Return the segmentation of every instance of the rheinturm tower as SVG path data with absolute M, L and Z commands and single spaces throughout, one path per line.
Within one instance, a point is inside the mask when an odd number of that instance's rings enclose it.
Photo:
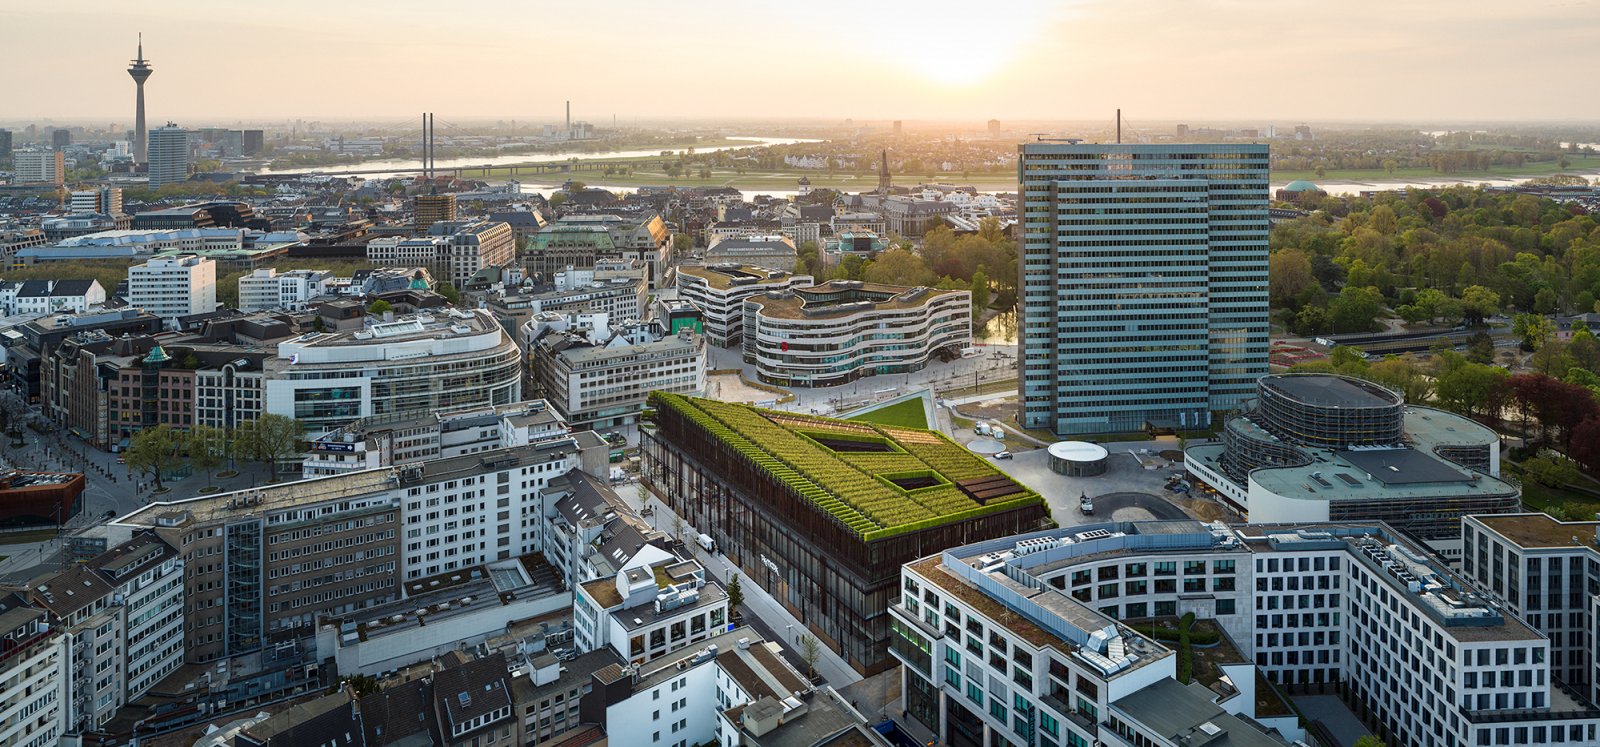
M 137 58 L 131 62 L 128 72 L 135 82 L 137 87 L 136 108 L 135 139 L 133 145 L 134 164 L 142 165 L 147 163 L 147 134 L 145 110 L 144 84 L 154 71 L 143 57 L 142 50 L 142 32 L 140 35 Z

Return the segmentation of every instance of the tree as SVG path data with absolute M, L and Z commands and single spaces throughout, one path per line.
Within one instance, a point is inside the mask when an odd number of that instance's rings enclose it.
M 1495 348 L 1493 338 L 1487 333 L 1480 330 L 1473 333 L 1466 341 L 1467 346 L 1466 359 L 1474 363 L 1483 364 L 1492 363 L 1495 355 Z
M 672 537 L 681 541 L 683 533 L 684 523 L 681 517 L 675 514 L 674 513 L 672 521 Z
M 672 239 L 672 249 L 675 255 L 681 256 L 689 252 L 693 247 L 693 241 L 691 236 L 685 233 L 675 233 Z
M 1569 450 L 1569 457 L 1593 471 L 1600 471 L 1600 417 L 1587 419 L 1574 428 L 1572 440 L 1572 445 Z
M 730 610 L 730 614 L 737 614 L 738 608 L 742 606 L 744 601 L 740 582 L 740 578 L 737 571 L 733 571 L 730 575 L 726 588 L 726 593 Z
M 1498 367 L 1471 362 L 1463 358 L 1458 365 L 1438 375 L 1435 386 L 1438 403 L 1446 409 L 1471 417 L 1482 414 L 1489 415 L 1497 414 L 1508 396 L 1508 373 Z
M 438 294 L 442 296 L 453 305 L 459 303 L 460 297 L 460 293 L 451 283 L 442 281 L 436 285 L 435 290 Z
M 1553 455 L 1529 458 L 1523 462 L 1522 466 L 1528 478 L 1542 485 L 1558 488 L 1569 484 L 1579 479 L 1579 470 L 1572 460 Z
M 164 489 L 163 474 L 171 471 L 179 462 L 178 451 L 180 443 L 179 433 L 167 424 L 161 424 L 151 428 L 146 428 L 135 434 L 125 455 L 125 461 L 128 467 L 141 474 L 147 474 L 153 477 L 158 490 Z
M 896 248 L 881 252 L 864 270 L 862 279 L 868 282 L 906 286 L 932 286 L 936 281 L 936 277 L 921 257 L 907 250 Z
M 185 436 L 183 446 L 191 466 L 206 473 L 208 487 L 213 486 L 213 471 L 222 463 L 227 444 L 225 435 L 221 429 L 201 424 L 197 424 L 191 427 Z
M 1292 308 L 1291 303 L 1308 289 L 1318 284 L 1312 270 L 1311 256 L 1308 252 L 1296 249 L 1286 249 L 1271 253 L 1269 257 L 1269 282 L 1271 303 L 1275 306 Z
M 971 283 L 971 294 L 972 314 L 974 319 L 978 319 L 989 306 L 990 302 L 990 284 L 988 275 L 981 269 L 974 273 Z
M 276 483 L 278 476 L 277 469 L 279 460 L 297 453 L 301 432 L 300 424 L 293 419 L 275 414 L 263 414 L 257 420 L 242 424 L 235 431 L 235 451 L 253 461 L 266 463 L 269 467 L 272 481 Z
M 380 316 L 387 312 L 392 311 L 392 304 L 383 299 L 379 299 L 372 302 L 367 309 L 369 315 L 376 316 Z
M 1513 332 L 1520 340 L 1521 347 L 1526 351 L 1537 351 L 1555 332 L 1555 325 L 1551 320 L 1541 315 L 1524 313 L 1516 315 L 1513 319 Z
M 1484 324 L 1485 320 L 1489 317 L 1499 313 L 1501 299 L 1498 293 L 1482 285 L 1472 285 L 1463 289 L 1461 298 L 1464 320 L 1467 324 L 1475 326 Z
M 1383 741 L 1372 735 L 1366 735 L 1357 739 L 1353 747 L 1386 747 Z
M 801 660 L 806 665 L 808 677 L 815 677 L 815 666 L 820 657 L 820 646 L 814 637 L 803 635 L 799 642 Z
M 1338 332 L 1363 332 L 1373 330 L 1376 325 L 1376 320 L 1383 310 L 1383 299 L 1377 288 L 1352 286 L 1346 286 L 1332 302 L 1329 308 L 1333 329 Z

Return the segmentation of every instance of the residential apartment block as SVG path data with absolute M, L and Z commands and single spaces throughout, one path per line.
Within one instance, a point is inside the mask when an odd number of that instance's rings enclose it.
M 128 271 L 128 303 L 165 319 L 181 316 L 213 312 L 216 308 L 216 261 L 192 255 L 153 258 L 142 264 L 130 267 Z

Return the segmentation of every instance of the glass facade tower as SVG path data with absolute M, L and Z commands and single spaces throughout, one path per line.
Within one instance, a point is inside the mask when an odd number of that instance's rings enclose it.
M 1021 420 L 1024 426 L 1070 435 L 1133 432 L 1152 424 L 1180 429 L 1206 428 L 1214 413 L 1237 409 L 1253 395 L 1256 379 L 1268 372 L 1268 146 L 1261 144 L 1088 144 L 1041 141 L 1019 145 L 1019 188 L 1022 206 L 1019 318 Z

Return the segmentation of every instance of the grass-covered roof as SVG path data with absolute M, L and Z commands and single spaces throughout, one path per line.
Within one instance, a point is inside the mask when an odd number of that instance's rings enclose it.
M 650 396 L 654 408 L 675 410 L 868 541 L 1040 503 L 1040 495 L 1017 483 L 1013 493 L 994 492 L 992 479 L 983 503 L 963 488 L 963 484 L 1005 475 L 940 432 L 773 411 L 744 405 L 656 392 Z

